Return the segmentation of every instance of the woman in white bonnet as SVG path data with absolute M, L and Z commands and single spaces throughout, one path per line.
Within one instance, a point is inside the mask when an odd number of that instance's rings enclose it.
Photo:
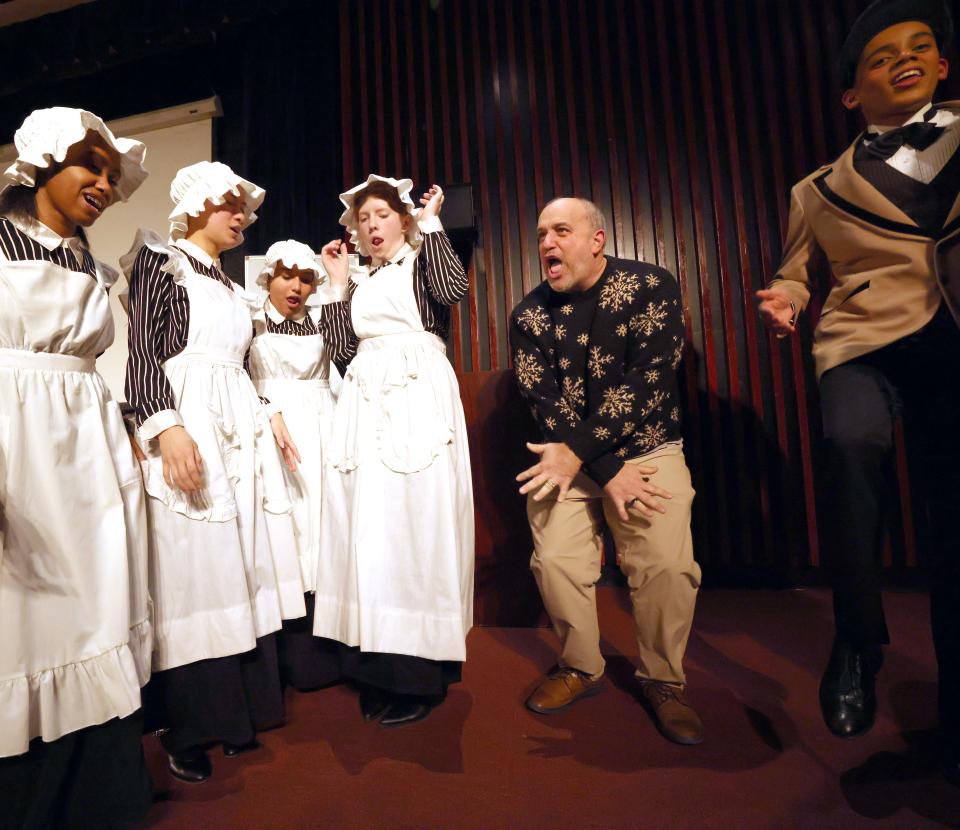
M 119 411 L 93 364 L 114 338 L 107 293 L 119 274 L 91 257 L 82 231 L 118 200 L 126 200 L 146 178 L 143 143 L 114 136 L 98 116 L 82 110 L 58 107 L 32 112 L 15 136 L 17 158 L 5 172 L 6 186 L 0 197 L 0 794 L 0 824 L 22 828 L 73 826 L 105 827 L 136 820 L 150 807 L 152 792 L 142 753 L 141 687 L 149 678 L 151 642 L 146 572 L 147 541 L 140 474 Z
M 474 537 L 471 471 L 465 424 L 456 378 L 445 353 L 451 306 L 460 300 L 468 288 L 467 277 L 438 220 L 444 193 L 435 185 L 420 199 L 423 209 L 416 215 L 410 193 L 413 182 L 374 175 L 340 196 L 346 208 L 341 218 L 362 255 L 371 257 L 370 266 L 351 279 L 345 244 L 335 240 L 323 247 L 323 263 L 333 285 L 346 299 L 322 306 L 322 320 L 332 358 L 344 373 L 328 453 L 313 633 L 342 643 L 344 675 L 359 687 L 362 717 L 392 728 L 423 719 L 445 698 L 448 685 L 460 679 L 467 634 L 472 624 Z
M 321 555 L 320 532 L 323 498 L 323 464 L 335 403 L 329 384 L 330 359 L 319 326 L 320 304 L 331 299 L 322 283 L 326 277 L 312 248 L 295 240 L 282 240 L 270 246 L 256 284 L 268 294 L 254 315 L 254 337 L 249 351 L 248 370 L 259 394 L 282 408 L 285 420 L 302 460 L 296 471 L 287 471 L 287 485 L 293 508 L 307 617 L 285 621 L 278 639 L 281 673 L 285 682 L 304 692 L 334 683 L 340 678 L 338 651 L 327 642 L 312 636 L 313 597 L 318 563 Z
M 219 254 L 242 243 L 242 230 L 254 220 L 265 192 L 219 162 L 200 162 L 178 171 L 171 186 L 170 242 L 142 230 L 121 264 L 129 278 L 129 355 L 125 388 L 139 427 L 151 539 L 150 587 L 154 602 L 154 672 L 148 709 L 157 701 L 168 730 L 161 737 L 172 773 L 183 781 L 200 782 L 210 777 L 209 744 L 221 743 L 227 756 L 257 748 L 256 732 L 283 722 L 283 707 L 274 634 L 286 619 L 306 614 L 290 504 L 284 480 L 283 459 L 292 470 L 299 458 L 278 409 L 259 399 L 243 364 L 252 337 L 251 308 L 257 301 L 231 282 L 220 269 Z

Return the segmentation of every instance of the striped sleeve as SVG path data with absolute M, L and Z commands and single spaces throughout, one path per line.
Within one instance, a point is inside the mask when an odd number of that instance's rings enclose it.
M 468 290 L 468 277 L 446 234 L 441 228 L 429 231 L 424 227 L 425 231 L 421 255 L 425 260 L 425 273 L 428 289 L 435 300 L 444 305 L 453 305 L 459 302 Z
M 161 270 L 167 257 L 144 246 L 139 252 L 129 278 L 129 335 L 125 390 L 128 401 L 133 406 L 142 437 L 148 440 L 170 426 L 182 424 L 171 388 L 161 365 L 168 355 L 163 353 L 165 336 L 170 325 L 173 284 L 169 275 Z
M 342 375 L 348 365 L 357 353 L 359 341 L 354 331 L 351 316 L 351 304 L 353 295 L 356 289 L 356 283 L 350 280 L 347 286 L 348 296 L 346 300 L 326 303 L 320 306 L 319 328 L 324 337 L 330 358 Z

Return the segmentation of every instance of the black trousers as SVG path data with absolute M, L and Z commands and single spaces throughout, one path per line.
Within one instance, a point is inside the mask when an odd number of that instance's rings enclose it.
M 115 718 L 103 724 L 81 729 L 48 744 L 35 738 L 26 754 L 0 759 L 0 828 L 14 830 L 47 830 L 57 828 L 124 828 L 145 815 L 152 803 L 152 787 L 142 751 L 142 717 L 139 711 L 125 718 Z
M 258 638 L 256 649 L 242 654 L 204 660 L 155 673 L 145 690 L 145 704 L 150 728 L 167 728 L 160 741 L 168 753 L 176 753 L 218 742 L 242 745 L 253 740 L 259 731 L 280 725 L 285 717 L 275 634 Z
M 831 369 L 821 377 L 820 392 L 824 432 L 820 502 L 824 558 L 833 575 L 836 634 L 858 648 L 890 642 L 880 596 L 880 555 L 893 465 L 893 430 L 896 417 L 903 414 L 912 492 L 921 509 L 921 531 L 931 578 L 932 629 L 938 661 L 941 726 L 948 738 L 960 746 L 960 330 L 943 305 L 931 322 L 918 332 L 874 352 Z

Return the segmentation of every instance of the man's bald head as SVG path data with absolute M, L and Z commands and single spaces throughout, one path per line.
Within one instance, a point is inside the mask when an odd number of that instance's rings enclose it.
M 559 292 L 582 292 L 594 285 L 602 274 L 607 262 L 603 254 L 605 243 L 605 218 L 597 206 L 589 200 L 575 197 L 565 197 L 552 200 L 542 209 L 538 222 L 538 238 L 540 258 L 546 278 L 553 289 Z
M 596 204 L 589 200 L 578 197 L 557 197 L 546 204 L 544 210 L 558 203 L 574 203 L 567 206 L 574 209 L 578 206 L 582 210 L 591 230 L 601 230 L 606 231 L 606 220 L 604 214 Z

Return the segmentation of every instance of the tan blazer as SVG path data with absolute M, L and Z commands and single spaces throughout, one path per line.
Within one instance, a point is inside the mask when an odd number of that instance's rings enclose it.
M 934 315 L 943 297 L 955 319 L 960 322 L 960 198 L 956 199 L 942 230 L 932 237 L 855 171 L 853 157 L 859 138 L 834 162 L 819 169 L 792 187 L 788 232 L 780 268 L 770 286 L 785 289 L 800 311 L 810 299 L 810 262 L 819 251 L 825 255 L 835 279 L 815 331 L 813 352 L 818 377 L 830 368 L 881 347 L 922 328 Z M 960 101 L 937 104 L 960 114 Z

